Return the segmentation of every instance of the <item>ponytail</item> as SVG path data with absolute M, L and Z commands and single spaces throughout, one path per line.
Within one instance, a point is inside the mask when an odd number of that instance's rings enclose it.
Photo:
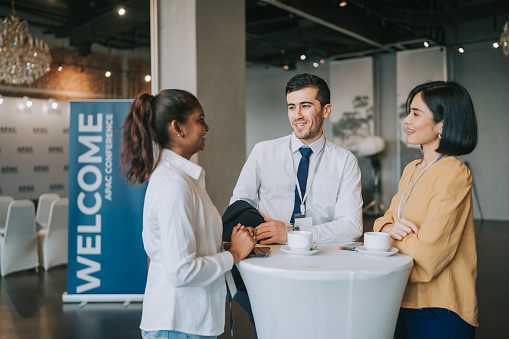
M 130 107 L 129 112 L 124 121 L 123 130 L 123 138 L 121 150 L 121 163 L 120 168 L 125 173 L 127 180 L 131 185 L 142 184 L 149 178 L 154 166 L 154 154 L 152 141 L 154 137 L 155 133 L 152 127 L 153 117 L 153 96 L 147 93 L 142 93 L 137 96 Z
M 161 148 L 169 148 L 171 140 L 169 132 L 169 126 L 174 119 L 183 125 L 187 120 L 188 115 L 195 109 L 201 106 L 196 97 L 190 93 L 182 90 L 172 89 L 162 91 L 154 96 L 147 93 L 139 94 L 134 100 L 124 121 L 123 127 L 123 136 L 121 150 L 121 160 L 120 169 L 126 176 L 127 182 L 132 185 L 142 184 L 148 180 L 154 169 L 159 156 L 157 146 L 154 150 L 154 143 Z

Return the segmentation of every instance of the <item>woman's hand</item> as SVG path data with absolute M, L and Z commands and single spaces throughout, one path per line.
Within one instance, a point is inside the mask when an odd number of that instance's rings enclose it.
M 411 234 L 417 234 L 419 229 L 414 223 L 406 219 L 403 218 L 393 224 L 386 227 L 383 231 L 389 233 L 392 239 L 397 240 L 401 240 Z
M 234 227 L 232 232 L 231 239 L 231 244 L 229 252 L 232 254 L 235 263 L 236 263 L 245 258 L 253 249 L 256 243 L 256 238 L 252 236 L 252 229 L 251 231 L 247 228 L 239 223 L 238 225 Z

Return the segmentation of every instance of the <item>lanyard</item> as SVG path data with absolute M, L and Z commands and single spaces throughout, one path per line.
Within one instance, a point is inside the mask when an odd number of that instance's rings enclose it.
M 326 141 L 324 139 L 324 144 L 322 148 L 319 153 L 316 166 L 312 175 L 310 179 L 307 183 L 306 192 L 303 198 L 302 196 L 301 189 L 298 180 L 297 176 L 297 172 L 295 168 L 295 164 L 293 158 L 293 154 L 291 148 L 291 139 L 290 137 L 289 148 L 291 157 L 293 172 L 294 170 L 294 176 L 298 193 L 301 200 L 301 202 L 300 209 L 302 214 L 305 214 L 305 202 L 309 193 L 312 183 L 316 174 L 322 158 L 324 152 L 325 146 Z
M 434 163 L 439 160 L 445 155 L 442 154 L 434 160 L 424 168 L 424 169 L 415 180 L 410 187 L 409 193 L 404 202 L 403 201 L 406 191 L 413 176 L 415 172 L 417 164 L 416 166 L 415 166 L 411 176 L 407 183 L 404 191 L 399 204 L 398 211 L 398 219 L 399 221 L 402 217 L 402 212 L 408 200 L 414 186 L 418 180 L 428 168 L 429 167 Z

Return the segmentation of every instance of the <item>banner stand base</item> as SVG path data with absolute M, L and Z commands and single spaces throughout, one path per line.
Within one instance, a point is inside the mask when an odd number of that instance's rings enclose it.
M 67 292 L 63 292 L 62 299 L 63 303 L 80 303 L 79 307 L 83 307 L 89 303 L 101 303 L 118 302 L 122 302 L 124 307 L 128 307 L 132 302 L 142 302 L 144 294 L 67 294 Z

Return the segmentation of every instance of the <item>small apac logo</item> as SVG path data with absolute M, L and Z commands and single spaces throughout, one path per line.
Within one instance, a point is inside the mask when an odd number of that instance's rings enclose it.
M 15 112 L 19 114 L 31 114 L 32 112 L 32 108 L 30 107 L 26 107 L 24 104 L 23 107 L 16 107 L 16 111 Z
M 63 153 L 63 148 L 64 150 L 63 146 L 49 146 L 48 151 L 50 153 Z
M 32 132 L 32 134 L 37 134 L 35 135 L 44 134 L 48 134 L 48 128 L 46 127 L 33 127 Z
M 13 174 L 18 173 L 18 166 L 2 166 L 0 172 L 2 174 Z
M 35 174 L 36 173 L 45 173 L 49 172 L 49 165 L 35 165 L 33 170 Z
M 33 185 L 20 185 L 18 188 L 18 192 L 21 193 L 28 193 L 35 192 L 35 185 L 31 184 Z
M 64 184 L 62 183 L 51 183 L 49 187 L 50 191 L 63 191 L 64 189 Z
M 20 154 L 29 154 L 33 153 L 33 146 L 18 146 L 17 149 L 17 153 Z
M 0 134 L 15 134 L 17 133 L 17 129 L 16 126 L 0 126 Z
M 62 115 L 63 111 L 59 108 L 55 109 L 51 109 L 47 112 L 50 114 L 57 115 Z

